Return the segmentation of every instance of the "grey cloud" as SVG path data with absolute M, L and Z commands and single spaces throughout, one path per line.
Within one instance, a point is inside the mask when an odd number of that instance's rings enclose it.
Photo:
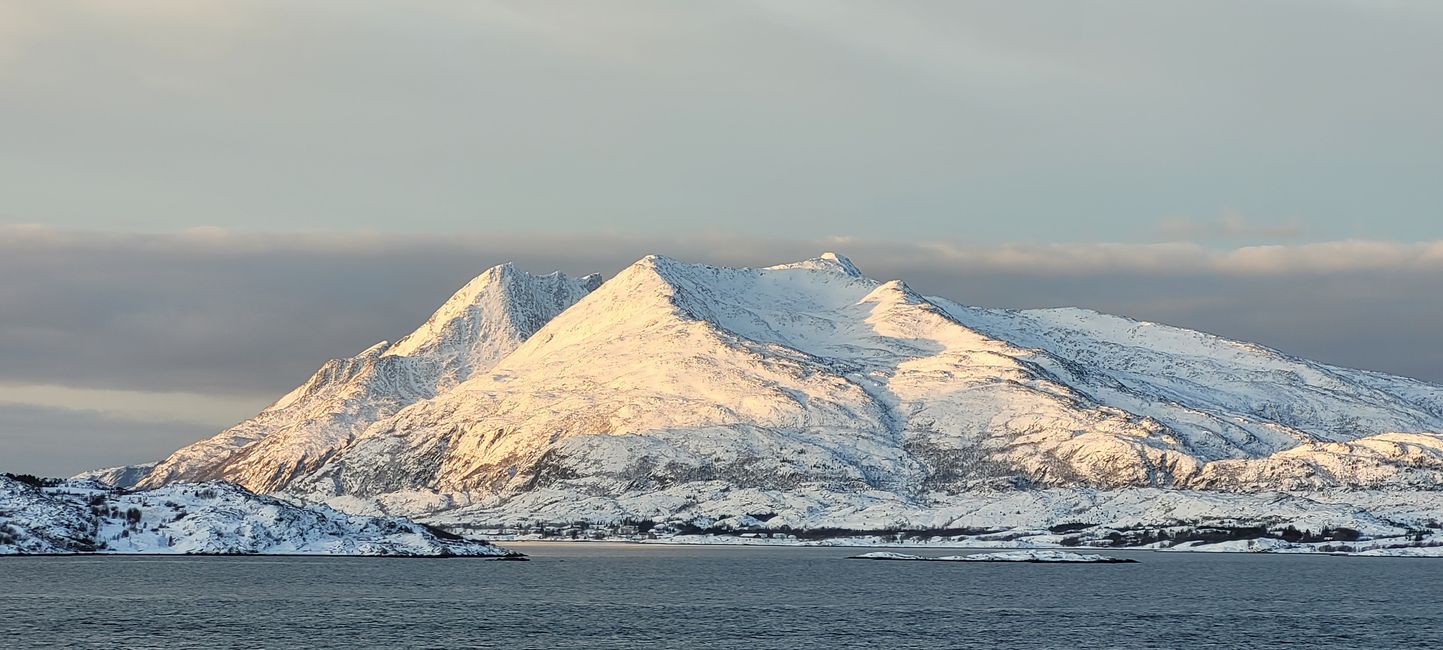
M 207 425 L 175 421 L 145 422 L 111 417 L 98 412 L 0 403 L 0 471 L 62 477 L 96 468 L 153 461 L 162 458 L 178 448 L 215 431 Z
M 1443 381 L 1443 351 L 1435 343 L 1443 318 L 1443 243 L 1344 242 L 1213 250 L 1190 245 L 1051 245 L 975 246 L 941 242 L 915 244 L 840 237 L 811 241 L 763 239 L 717 233 L 690 237 L 597 235 L 401 237 L 360 234 L 257 235 L 208 230 L 169 235 L 111 235 L 29 227 L 0 229 L 0 383 L 49 384 L 96 388 L 274 397 L 297 384 L 327 358 L 353 354 L 381 339 L 394 340 L 424 320 L 453 290 L 490 265 L 512 260 L 526 270 L 613 273 L 647 253 L 661 253 L 692 261 L 731 265 L 762 265 L 809 257 L 825 250 L 841 250 L 873 277 L 906 279 L 917 290 L 987 307 L 1078 306 L 1210 331 L 1228 337 L 1263 343 L 1303 357 Z

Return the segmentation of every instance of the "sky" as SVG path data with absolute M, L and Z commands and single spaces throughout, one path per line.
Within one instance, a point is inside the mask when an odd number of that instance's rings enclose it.
M 722 265 L 772 264 L 837 249 L 870 274 L 972 304 L 1005 307 L 1082 306 L 1263 343 L 1298 356 L 1443 382 L 1443 99 L 1443 3 L 1401 0 L 1271 0 L 1192 2 L 739 1 L 735 2 L 444 2 L 128 0 L 0 0 L 0 470 L 60 475 L 100 466 L 151 460 L 246 417 L 305 379 L 320 363 L 405 334 L 469 277 L 508 259 L 531 271 L 613 272 L 649 252 Z

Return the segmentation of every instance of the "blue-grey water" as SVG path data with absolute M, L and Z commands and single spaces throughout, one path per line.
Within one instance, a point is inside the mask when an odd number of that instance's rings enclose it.
M 517 544 L 531 562 L 503 562 L 451 559 L 122 557 L 0 558 L 0 648 L 466 648 L 842 648 L 1036 647 L 1425 648 L 1443 645 L 1443 560 L 1202 554 L 1132 553 L 1140 564 L 1082 565 L 881 562 L 843 559 L 857 550 L 836 548 L 674 547 L 609 544 Z

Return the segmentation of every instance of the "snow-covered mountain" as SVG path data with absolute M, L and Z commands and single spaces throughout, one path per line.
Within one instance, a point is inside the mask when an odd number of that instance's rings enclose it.
M 132 553 L 155 554 L 301 554 L 441 556 L 508 556 L 509 552 L 485 542 L 461 539 L 403 519 L 347 515 L 318 504 L 298 504 L 271 497 L 256 495 L 230 483 L 176 484 L 148 491 L 118 492 L 93 481 L 69 481 L 53 487 L 36 487 L 0 475 L 0 554 Z
M 104 486 L 121 489 L 133 487 L 155 469 L 157 462 L 120 466 L 91 470 L 71 477 L 71 481 L 94 481 Z
M 352 358 L 330 360 L 303 384 L 254 417 L 208 439 L 179 450 L 161 462 L 139 482 L 140 487 L 155 487 L 177 481 L 225 479 L 258 491 L 272 491 L 320 464 L 363 429 L 411 404 L 444 393 L 478 372 L 484 372 L 537 331 L 540 327 L 601 283 L 599 275 L 571 278 L 559 273 L 535 277 L 506 264 L 489 269 L 460 289 L 419 328 L 394 344 L 382 341 Z
M 1437 489 L 1443 482 L 1443 386 L 1296 359 L 1261 346 L 1075 309 L 1010 311 L 975 308 L 915 293 L 902 282 L 869 279 L 844 257 L 831 255 L 767 268 L 716 268 L 650 255 L 598 287 L 596 279 L 537 278 L 500 266 L 462 290 L 425 326 L 402 342 L 327 365 L 313 380 L 246 424 L 174 454 L 142 481 L 153 486 L 179 479 L 230 479 L 258 490 L 281 490 L 327 498 L 341 506 L 416 514 L 449 510 L 497 517 L 509 507 L 541 516 L 593 498 L 677 512 L 731 491 L 758 491 L 768 503 L 818 508 L 865 494 L 925 509 L 960 496 L 987 491 L 1050 488 L 1166 488 L 1240 492 L 1336 488 Z M 670 507 L 650 496 L 675 495 Z

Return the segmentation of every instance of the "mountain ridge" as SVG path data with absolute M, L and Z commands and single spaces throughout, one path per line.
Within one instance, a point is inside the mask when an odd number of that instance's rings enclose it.
M 519 501 L 528 493 L 551 490 L 616 499 L 712 483 L 784 493 L 879 492 L 906 503 L 924 503 L 978 490 L 1166 488 L 1245 493 L 1267 489 L 1438 489 L 1443 484 L 1443 386 L 1310 362 L 1264 347 L 1188 330 L 1074 309 L 996 310 L 920 295 L 900 280 L 874 281 L 844 256 L 828 253 L 809 260 L 754 269 L 694 265 L 658 255 L 645 256 L 610 279 L 532 276 L 503 264 L 467 284 L 412 336 L 322 369 L 353 382 L 355 367 L 416 358 L 462 371 L 426 374 L 428 390 L 346 421 L 345 436 L 320 437 L 324 446 L 298 455 L 285 436 L 244 441 L 250 457 L 185 476 L 159 466 L 141 484 L 158 485 L 184 478 L 222 478 L 264 491 L 280 490 L 413 514 Z M 473 364 L 434 361 L 480 340 L 496 342 Z M 519 283 L 473 313 L 466 305 L 519 277 Z M 304 418 L 290 426 L 314 436 Z M 212 453 L 200 443 L 186 454 Z M 299 399 L 277 403 L 292 411 Z
M 255 416 L 212 437 L 178 451 L 162 461 L 137 484 L 148 489 L 176 481 L 230 479 L 257 491 L 272 491 L 319 464 L 364 427 L 412 403 L 435 396 L 473 374 L 485 370 L 529 337 L 540 325 L 599 284 L 599 275 L 573 279 L 558 272 L 535 277 L 506 264 L 487 270 L 455 292 L 430 319 L 394 344 L 382 341 L 353 357 L 328 360 L 310 379 Z

